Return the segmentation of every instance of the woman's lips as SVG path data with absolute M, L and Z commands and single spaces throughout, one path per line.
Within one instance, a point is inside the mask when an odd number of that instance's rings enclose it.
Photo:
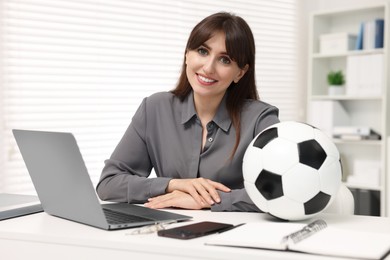
M 197 73 L 197 78 L 200 83 L 206 85 L 210 85 L 218 81 L 213 79 L 212 79 L 202 75 L 198 74 Z

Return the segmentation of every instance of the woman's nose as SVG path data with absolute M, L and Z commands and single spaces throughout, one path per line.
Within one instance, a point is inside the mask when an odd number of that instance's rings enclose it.
M 208 74 L 213 74 L 215 71 L 215 62 L 214 58 L 211 58 L 211 57 L 207 59 L 204 64 L 203 67 L 204 72 Z

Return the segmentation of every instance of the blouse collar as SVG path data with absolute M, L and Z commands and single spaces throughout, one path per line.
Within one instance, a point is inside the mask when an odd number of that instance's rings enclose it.
M 227 95 L 225 94 L 219 106 L 216 114 L 213 119 L 213 122 L 220 128 L 225 132 L 229 131 L 232 122 L 226 107 L 226 101 Z M 182 124 L 186 124 L 188 122 L 193 118 L 197 118 L 194 101 L 193 95 L 193 91 L 191 91 L 187 97 L 186 97 L 182 103 L 182 115 L 181 122 Z

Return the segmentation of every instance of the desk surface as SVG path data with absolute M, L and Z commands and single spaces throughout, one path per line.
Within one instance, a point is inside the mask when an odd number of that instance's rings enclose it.
M 155 234 L 130 235 L 131 229 L 112 231 L 107 231 L 77 223 L 51 216 L 45 213 L 39 213 L 23 217 L 0 221 L 0 250 L 2 259 L 105 259 L 114 259 L 120 257 L 127 257 L 127 259 L 233 259 L 297 259 L 301 260 L 310 259 L 339 259 L 325 256 L 315 256 L 307 254 L 266 250 L 221 247 L 203 245 L 211 236 L 202 237 L 190 240 L 181 240 L 159 237 Z M 171 210 L 175 212 L 194 216 L 193 221 L 171 224 L 168 228 L 203 221 L 213 221 L 237 224 L 244 222 L 272 221 L 274 219 L 266 214 L 254 213 L 197 211 Z M 326 220 L 330 225 L 344 229 L 374 231 L 386 233 L 390 233 L 390 218 L 355 216 L 342 216 L 327 214 L 323 214 L 317 217 Z M 305 223 L 312 221 L 308 219 Z

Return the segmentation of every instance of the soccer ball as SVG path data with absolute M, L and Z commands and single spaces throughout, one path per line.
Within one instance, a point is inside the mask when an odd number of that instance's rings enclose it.
M 257 135 L 249 145 L 243 159 L 243 173 L 245 189 L 256 206 L 263 211 L 283 220 L 300 220 L 312 217 L 324 210 L 331 202 L 337 193 L 341 183 L 342 171 L 338 149 L 328 136 L 318 129 L 307 124 L 291 121 L 274 124 Z

